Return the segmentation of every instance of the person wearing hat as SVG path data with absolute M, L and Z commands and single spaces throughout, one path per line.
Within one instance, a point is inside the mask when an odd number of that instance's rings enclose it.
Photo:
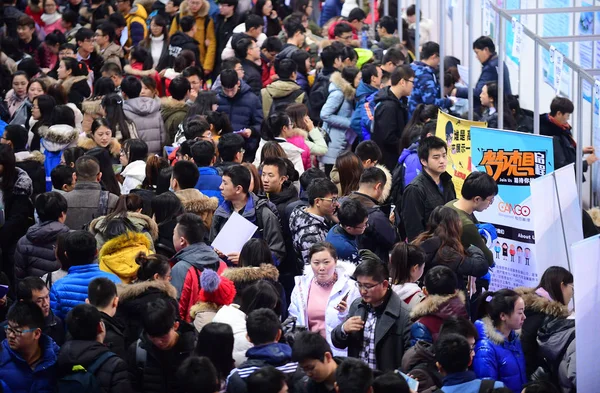
M 231 305 L 236 295 L 236 289 L 234 283 L 226 277 L 221 276 L 216 272 L 209 269 L 205 269 L 200 278 L 201 289 L 199 295 L 199 301 L 190 309 L 190 316 L 197 331 L 200 332 L 205 325 L 211 322 L 219 309 L 223 306 Z

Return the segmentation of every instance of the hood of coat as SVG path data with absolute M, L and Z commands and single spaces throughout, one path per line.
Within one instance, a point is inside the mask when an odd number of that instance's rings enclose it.
M 250 267 L 230 268 L 225 270 L 222 274 L 222 276 L 227 278 L 236 284 L 239 283 L 245 283 L 254 282 L 260 280 L 268 280 L 277 281 L 279 277 L 279 272 L 276 266 L 269 264 L 260 264 L 260 267 Z
M 173 114 L 179 112 L 188 112 L 188 107 L 184 101 L 180 101 L 176 100 L 171 97 L 161 97 L 161 114 L 165 119 L 169 117 Z
M 194 243 L 181 250 L 174 255 L 173 260 L 177 263 L 185 262 L 200 269 L 204 269 L 208 265 L 215 265 L 221 261 L 212 247 L 204 243 Z
M 209 210 L 214 211 L 216 210 L 219 204 L 217 197 L 208 197 L 196 189 L 185 189 L 176 192 L 176 194 L 180 200 L 183 206 L 184 210 L 191 212 L 200 212 Z
M 192 319 L 194 319 L 198 313 L 209 312 L 216 313 L 220 308 L 219 306 L 214 303 L 210 302 L 199 302 L 197 303 L 191 307 L 190 311 L 190 315 Z
M 552 364 L 558 363 L 562 360 L 560 356 L 565 353 L 563 351 L 575 337 L 575 319 L 557 318 L 543 325 L 539 330 L 537 340 L 541 354 L 545 358 Z
M 417 283 L 404 283 L 406 284 L 398 285 L 393 285 L 393 290 L 400 298 L 403 301 L 408 298 L 421 291 L 421 289 Z
M 78 146 L 86 150 L 90 150 L 99 146 L 93 139 L 93 138 L 90 134 L 86 134 L 86 135 L 79 137 Z M 114 157 L 119 157 L 121 149 L 121 145 L 116 138 L 111 138 L 111 140 L 107 147 L 110 153 Z
M 44 154 L 36 150 L 36 151 L 31 152 L 27 151 L 23 151 L 15 153 L 15 158 L 17 163 L 19 162 L 32 161 L 36 161 L 42 164 L 45 162 L 45 158 Z
M 46 129 L 41 127 L 39 128 L 40 135 L 44 140 L 44 147 L 50 151 L 56 151 L 61 150 L 78 139 L 79 133 L 76 128 L 70 126 L 65 124 L 56 124 Z M 56 146 L 57 150 L 53 150 Z
M 152 245 L 149 239 L 141 233 L 129 232 L 118 236 L 106 242 L 101 249 L 98 256 L 99 260 L 102 260 L 104 257 L 116 254 L 126 249 L 131 248 L 139 247 L 141 246 L 150 249 Z
M 160 101 L 152 98 L 146 97 L 139 97 L 135 98 L 124 100 L 123 109 L 133 113 L 139 116 L 146 116 L 160 111 Z
M 64 89 L 67 94 L 72 89 L 73 85 L 77 83 L 82 81 L 86 81 L 87 84 L 87 81 L 88 77 L 86 76 L 78 76 L 74 77 L 70 77 L 60 82 L 60 83 Z
M 403 149 L 400 156 L 398 161 L 402 165 L 411 154 L 417 154 L 418 144 L 419 143 L 413 143 L 407 148 Z
M 141 295 L 149 291 L 157 291 L 162 292 L 175 300 L 177 297 L 177 289 L 169 282 L 162 280 L 149 281 L 137 282 L 129 285 L 121 284 L 117 285 L 117 291 L 120 302 L 137 298 Z
M 105 352 L 109 352 L 109 348 L 103 344 L 95 341 L 69 340 L 61 346 L 58 358 L 59 375 L 64 375 L 71 372 L 73 366 L 78 365 L 85 367 L 87 367 L 92 364 L 95 360 Z
M 12 194 L 16 195 L 27 196 L 31 196 L 33 192 L 33 185 L 32 181 L 27 172 L 17 167 L 16 166 L 17 177 L 13 186 Z
M 356 90 L 356 98 L 359 99 L 366 97 L 378 91 L 378 89 L 370 85 L 366 84 L 361 80 L 357 89 Z
M 390 196 L 392 184 L 392 175 L 390 171 L 383 165 L 376 165 L 377 168 L 381 169 L 384 173 L 386 177 L 386 183 L 383 189 L 382 195 L 381 196 L 378 201 L 381 204 L 385 203 L 385 202 L 388 198 Z
M 100 109 L 102 108 L 101 103 L 103 96 L 97 98 L 85 100 L 82 103 L 82 113 L 94 116 L 95 115 L 99 115 Z
M 127 212 L 127 218 L 141 231 L 146 230 L 154 240 L 158 238 L 158 226 L 155 221 L 148 216 L 141 213 L 133 212 Z M 95 219 L 90 222 L 89 229 L 90 233 L 95 235 L 104 231 L 102 231 L 106 216 L 102 216 Z
M 40 224 L 36 224 L 29 228 L 27 232 L 26 237 L 32 244 L 37 245 L 43 245 L 53 243 L 55 242 L 59 234 L 69 232 L 69 227 L 57 221 L 48 221 Z
M 117 56 L 122 57 L 123 53 L 121 46 L 113 42 L 111 42 L 101 53 L 105 59 L 110 57 L 113 56 Z
M 343 92 L 345 100 L 354 100 L 356 93 L 356 89 L 347 81 L 343 78 L 341 73 L 337 72 L 331 75 L 330 79 L 331 85 L 330 83 L 329 91 L 337 89 Z
M 198 43 L 195 39 L 180 31 L 179 31 L 174 34 L 174 35 L 170 37 L 169 44 L 180 48 L 187 44 L 194 44 L 198 45 Z
M 514 289 L 523 299 L 525 304 L 525 308 L 536 312 L 545 314 L 554 317 L 567 318 L 570 314 L 568 307 L 560 302 L 548 300 L 547 298 L 540 296 L 535 293 L 536 288 L 519 287 Z
M 277 80 L 270 84 L 265 88 L 269 95 L 275 98 L 285 97 L 289 95 L 295 91 L 301 88 L 298 84 L 292 81 L 286 80 Z
M 399 99 L 396 96 L 391 90 L 389 86 L 385 88 L 380 90 L 374 95 L 374 102 L 377 104 L 384 101 L 391 101 L 397 104 L 399 108 L 403 105 L 401 104 L 406 101 L 406 97 L 403 97 Z
M 189 7 L 187 1 L 184 0 L 181 4 L 180 7 L 181 12 L 181 16 L 186 16 L 191 15 L 197 17 L 195 18 L 203 17 L 207 16 L 209 11 L 210 6 L 208 2 L 209 1 L 203 0 L 199 11 L 195 14 L 193 14 L 189 11 Z
M 455 294 L 442 296 L 440 295 L 429 295 L 412 309 L 410 316 L 412 320 L 416 320 L 427 315 L 434 315 L 446 319 L 451 316 L 459 316 L 468 317 L 465 305 L 466 300 L 463 291 L 458 291 Z
M 402 360 L 402 369 L 406 369 L 410 370 L 414 367 L 420 364 L 427 363 L 435 363 L 435 356 L 434 351 L 433 344 L 423 340 L 418 340 L 416 344 L 411 348 L 405 352 L 405 355 Z
M 481 340 L 486 338 L 496 345 L 503 345 L 506 341 L 510 341 L 506 339 L 502 333 L 496 329 L 491 318 L 489 317 L 485 317 L 480 320 L 480 324 L 475 324 L 478 329 L 479 339 Z M 518 338 L 515 332 L 511 332 L 511 340 Z
M 284 364 L 290 361 L 292 356 L 292 350 L 290 346 L 286 344 L 276 343 L 272 343 L 268 344 L 251 347 L 247 352 L 247 356 L 253 360 L 261 360 L 271 365 L 279 365 Z
M 141 160 L 136 160 L 126 166 L 121 174 L 122 177 L 131 177 L 141 182 L 145 181 L 146 175 L 146 162 Z
M 308 132 L 300 128 L 296 127 L 294 127 L 287 137 L 290 138 L 297 137 L 301 137 L 305 139 L 309 138 L 308 137 Z
M 143 7 L 141 3 L 140 3 L 133 5 L 131 9 L 127 15 L 125 16 L 128 21 L 132 17 L 137 16 L 145 20 L 148 18 L 148 14 L 145 8 Z

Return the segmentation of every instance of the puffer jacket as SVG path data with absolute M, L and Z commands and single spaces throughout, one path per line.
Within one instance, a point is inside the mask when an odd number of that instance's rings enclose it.
M 161 115 L 165 125 L 166 135 L 167 139 L 164 143 L 170 145 L 174 140 L 180 124 L 182 124 L 188 112 L 189 106 L 185 104 L 185 101 L 178 101 L 170 97 L 163 97 L 161 100 Z
M 189 269 L 193 267 L 201 270 L 208 265 L 216 266 L 220 265 L 220 259 L 214 249 L 205 243 L 195 243 L 187 246 L 176 253 L 171 260 L 173 267 L 171 272 L 172 278 L 171 283 L 176 288 L 179 296 L 182 296 L 182 292 L 184 288 L 185 279 Z
M 357 265 L 361 263 L 360 257 L 358 252 L 357 237 L 349 234 L 344 230 L 340 224 L 336 224 L 328 232 L 325 240 L 333 245 L 337 252 L 338 258 L 350 261 Z
M 72 103 L 79 108 L 84 99 L 89 98 L 91 94 L 91 90 L 88 81 L 88 76 L 76 76 L 74 77 L 70 77 L 65 80 L 59 82 L 63 87 L 67 95 L 69 103 Z
M 482 68 L 480 76 L 474 88 L 474 97 L 479 97 L 484 85 L 489 82 L 498 82 L 498 76 L 499 59 L 497 54 L 493 53 L 488 60 L 482 63 Z M 504 94 L 508 96 L 512 94 L 511 89 L 509 70 L 505 62 L 503 62 L 504 72 Z M 457 87 L 456 97 L 466 99 L 468 98 L 469 87 Z M 480 100 L 476 99 L 474 101 L 474 110 L 479 110 L 481 104 Z
M 465 296 L 462 291 L 459 291 L 452 295 L 429 295 L 421 302 L 413 307 L 410 316 L 414 322 L 411 328 L 411 334 L 410 345 L 413 346 L 420 340 L 432 343 L 436 341 L 443 322 L 447 319 L 453 316 L 468 318 L 467 311 L 465 305 Z
M 181 31 L 177 31 L 174 35 L 170 37 L 169 43 L 168 54 L 168 67 L 170 68 L 174 66 L 174 61 L 179 55 L 183 50 L 191 50 L 195 57 L 195 61 L 199 64 L 200 60 L 199 46 L 199 42 L 194 39 Z
M 69 232 L 69 228 L 65 225 L 57 221 L 49 221 L 34 225 L 27 230 L 27 234 L 18 241 L 14 256 L 15 262 L 15 273 L 17 278 L 23 279 L 29 276 L 41 277 L 46 274 L 60 269 L 61 265 L 59 261 L 56 260 L 55 249 L 56 240 L 59 234 Z
M 136 277 L 139 266 L 135 261 L 136 257 L 139 253 L 143 253 L 147 255 L 151 254 L 151 247 L 152 243 L 147 237 L 140 233 L 134 232 L 128 232 L 107 241 L 100 250 L 98 256 L 100 269 L 106 272 L 112 273 L 119 277 L 126 284 L 131 283 Z
M 452 100 L 448 98 L 440 98 L 441 92 L 441 88 L 437 76 L 437 71 L 430 66 L 420 61 L 416 61 L 409 64 L 415 74 L 412 93 L 409 97 L 408 102 L 408 107 L 409 113 L 411 116 L 418 104 L 433 105 L 437 106 L 442 109 L 449 109 L 453 104 Z
M 330 75 L 329 94 L 325 103 L 321 109 L 320 116 L 323 122 L 323 128 L 327 133 L 331 140 L 329 144 L 327 153 L 321 158 L 321 162 L 325 164 L 335 164 L 335 161 L 340 154 L 348 149 L 356 136 L 351 128 L 351 118 L 354 108 L 355 88 L 340 75 L 342 74 L 337 72 Z
M 564 319 L 568 317 L 570 313 L 568 307 L 558 301 L 550 300 L 543 296 L 538 295 L 535 288 L 518 287 L 514 290 L 523 298 L 525 305 L 525 314 L 526 318 L 521 330 L 520 339 L 525 355 L 525 361 L 527 368 L 527 374 L 528 378 L 541 366 L 544 364 L 544 358 L 539 350 L 538 337 L 540 330 L 549 322 L 555 319 Z
M 8 340 L 2 341 L 0 353 L 0 380 L 7 384 L 9 388 L 8 392 L 17 393 L 51 393 L 55 392 L 56 384 L 56 366 L 59 347 L 49 336 L 42 334 L 39 343 L 40 347 L 42 351 L 40 360 L 34 365 L 33 369 L 21 355 L 12 350 L 8 344 Z
M 408 121 L 407 99 L 404 97 L 399 98 L 387 87 L 377 92 L 373 98 L 375 105 L 375 109 L 373 118 L 371 139 L 378 144 L 382 152 L 382 159 L 380 163 L 386 166 L 389 170 L 393 170 L 397 164 L 400 153 L 400 142 L 403 131 Z
M 121 195 L 125 195 L 129 194 L 133 190 L 137 189 L 141 187 L 146 177 L 146 162 L 142 160 L 137 160 L 128 164 L 121 173 L 120 175 L 124 178 L 123 182 L 120 186 Z
M 311 246 L 317 242 L 324 241 L 331 226 L 329 222 L 325 218 L 316 216 L 311 214 L 306 211 L 307 207 L 303 206 L 295 209 L 290 215 L 289 222 L 290 233 L 292 234 L 294 248 L 298 259 L 298 264 L 309 264 L 308 255 Z
M 51 178 L 51 173 L 54 168 L 60 164 L 60 157 L 65 148 L 76 146 L 79 135 L 77 129 L 65 124 L 57 124 L 48 128 L 40 127 L 39 131 L 41 139 L 40 145 L 45 157 L 44 165 L 46 177 L 46 190 L 49 191 L 52 189 Z
M 311 153 L 310 149 L 306 143 L 304 142 L 307 137 L 307 132 L 298 128 L 294 128 L 292 131 L 293 135 L 286 138 L 287 141 L 302 150 L 301 156 L 302 158 L 303 170 L 308 170 L 311 166 Z
M 277 137 L 272 141 L 278 143 L 282 148 L 286 154 L 287 158 L 291 161 L 295 169 L 300 176 L 304 171 L 304 167 L 302 155 L 305 151 L 303 149 L 288 141 L 281 137 Z M 256 168 L 260 167 L 261 161 L 262 150 L 264 146 L 268 141 L 261 138 L 258 147 L 256 151 L 255 158 L 253 164 Z
M 153 243 L 158 237 L 158 225 L 149 217 L 141 213 L 133 212 L 127 212 L 127 217 L 135 226 L 138 231 L 146 236 L 151 241 L 151 250 L 154 251 L 154 247 Z M 106 216 L 101 216 L 91 221 L 89 227 L 89 231 L 95 236 L 97 244 L 97 249 L 100 250 L 107 240 L 103 231 L 104 230 L 103 226 L 105 223 Z
M 130 99 L 124 100 L 123 107 L 124 112 L 127 118 L 134 122 L 136 126 L 138 135 L 140 139 L 147 143 L 148 147 L 148 153 L 162 155 L 162 147 L 165 143 L 166 137 L 165 125 L 160 112 L 160 101 L 158 100 L 146 97 L 139 97 Z
M 339 312 L 336 308 L 343 298 L 347 296 L 346 300 L 347 304 L 351 304 L 356 299 L 360 297 L 360 294 L 354 280 L 350 279 L 355 267 L 352 263 L 346 263 L 338 260 L 336 270 L 338 280 L 334 283 L 327 301 L 323 306 L 325 322 L 325 337 L 331 348 L 334 356 L 347 356 L 347 350 L 335 348 L 331 340 L 331 333 L 338 325 L 344 321 L 347 315 L 348 308 L 343 312 Z M 305 265 L 304 275 L 294 277 L 295 285 L 291 295 L 291 299 L 289 309 L 289 315 L 296 318 L 296 325 L 309 328 L 308 304 L 310 293 L 310 288 L 314 277 L 314 273 L 310 265 Z
M 40 194 L 46 192 L 45 173 L 44 167 L 45 157 L 43 154 L 38 151 L 20 151 L 22 152 L 15 152 L 16 166 L 24 170 L 28 175 L 32 181 L 33 187 L 33 196 L 32 200 L 35 200 L 35 197 Z
M 550 374 L 553 380 L 557 380 L 561 388 L 563 393 L 576 392 L 576 352 L 575 329 L 575 319 L 555 318 L 543 326 L 539 331 L 537 341 L 539 345 L 539 355 L 544 358 L 547 366 L 547 370 Z
M 261 90 L 263 115 L 266 119 L 271 111 L 271 107 L 273 103 L 273 99 L 281 99 L 289 96 L 302 88 L 295 81 L 289 80 L 276 80 Z M 295 103 L 303 103 L 307 94 L 301 93 L 294 100 Z
M 400 298 L 411 310 L 418 304 L 425 299 L 426 295 L 422 291 L 420 286 L 416 283 L 409 282 L 409 283 L 400 284 L 396 284 L 392 285 L 392 289 Z
M 182 391 L 182 387 L 176 379 L 175 374 L 185 359 L 193 355 L 196 344 L 196 333 L 194 328 L 189 324 L 181 321 L 178 330 L 179 338 L 174 347 L 165 351 L 160 350 L 152 344 L 152 342 L 144 332 L 140 337 L 140 349 L 137 348 L 137 342 L 132 343 L 128 349 L 127 358 L 131 383 L 134 391 L 148 393 L 177 393 Z M 143 367 L 138 364 L 136 354 L 141 350 L 146 351 L 146 361 Z
M 93 140 L 92 134 L 87 134 L 84 136 L 79 137 L 77 145 L 87 151 L 100 146 Z M 109 144 L 106 148 L 109 152 L 111 156 L 114 160 L 118 160 L 120 156 L 121 148 L 121 144 L 117 140 L 117 139 L 113 137 Z
M 218 199 L 214 197 L 210 197 L 210 198 L 194 188 L 195 189 L 187 189 L 176 191 L 175 193 L 180 200 L 184 209 L 186 212 L 193 213 L 201 217 L 207 228 L 211 227 L 215 210 L 218 208 L 219 204 Z
M 14 263 L 11 258 L 18 240 L 26 234 L 28 228 L 34 224 L 34 208 L 30 199 L 33 189 L 32 181 L 24 170 L 16 167 L 17 175 L 11 194 L 1 193 L 3 199 L 5 220 L 4 225 L 0 226 L 0 248 L 4 254 L 0 256 L 4 259 L 5 263 L 12 265 Z
M 72 368 L 77 365 L 81 365 L 85 368 L 89 367 L 93 362 L 105 353 L 111 350 L 101 343 L 94 341 L 70 340 L 61 347 L 57 365 L 59 378 L 63 376 L 72 374 Z M 131 386 L 129 380 L 127 363 L 118 356 L 112 356 L 105 361 L 97 370 L 94 375 L 99 386 L 102 392 L 121 393 L 131 393 Z
M 326 0 L 322 8 L 319 22 L 319 26 L 322 27 L 331 19 L 337 16 L 341 15 L 341 11 L 344 3 L 340 0 Z
M 104 277 L 109 279 L 117 284 L 122 281 L 114 274 L 101 271 L 97 262 L 85 265 L 71 266 L 66 276 L 56 281 L 50 291 L 50 303 L 52 311 L 63 320 L 71 309 L 79 304 L 85 303 L 88 293 L 88 286 L 90 282 L 96 278 Z
M 222 178 L 216 168 L 212 167 L 198 167 L 198 169 L 200 176 L 197 183 L 195 187 L 198 190 L 203 194 L 210 198 L 214 197 L 218 199 L 220 205 L 224 200 L 220 190 L 220 186 L 222 182 Z
M 398 160 L 398 164 L 404 166 L 404 179 L 403 186 L 406 188 L 418 175 L 422 170 L 422 165 L 418 157 L 418 142 L 416 142 L 411 144 L 408 148 L 403 149 Z
M 361 120 L 362 118 L 367 116 L 366 113 L 365 103 L 368 97 L 378 91 L 378 89 L 370 85 L 366 84 L 361 80 L 356 90 L 356 103 L 353 114 L 352 113 L 351 124 L 352 129 L 357 135 L 360 141 L 363 139 L 363 135 L 362 131 Z
M 443 377 L 439 372 L 435 361 L 434 344 L 424 341 L 418 341 L 415 345 L 405 351 L 402 361 L 400 369 L 419 381 L 418 392 L 431 392 L 442 386 L 442 381 Z
M 146 9 L 140 4 L 135 4 L 131 9 L 128 14 L 125 15 L 125 19 L 127 27 L 129 33 L 127 42 L 126 42 L 125 46 L 129 47 L 136 46 L 144 39 L 147 34 L 146 20 L 148 16 Z
M 139 338 L 143 329 L 141 324 L 142 316 L 145 312 L 146 305 L 159 299 L 161 299 L 172 303 L 174 307 L 177 307 L 177 290 L 166 280 L 158 280 L 136 282 L 128 285 L 122 284 L 117 286 L 117 291 L 119 299 L 119 304 L 114 319 L 124 326 L 125 348 L 128 348 L 130 344 Z
M 524 355 L 519 337 L 515 331 L 511 332 L 508 339 L 503 336 L 494 326 L 492 321 L 488 316 L 475 322 L 479 337 L 476 343 L 475 350 L 475 356 L 473 360 L 473 370 L 476 374 L 478 378 L 486 378 L 502 382 L 510 389 L 514 392 L 520 392 L 523 386 L 527 381 Z
M 239 309 L 239 305 L 235 304 L 231 304 L 220 308 L 214 317 L 212 322 L 224 323 L 232 327 L 234 338 L 234 344 L 232 356 L 235 362 L 236 367 L 240 365 L 247 360 L 246 354 L 247 350 L 253 347 L 252 343 L 248 341 L 247 337 L 246 320 L 246 314 Z
M 184 259 L 177 260 L 176 265 L 178 265 L 176 273 L 180 274 L 185 270 L 185 275 L 182 289 L 180 294 L 179 309 L 180 317 L 187 322 L 192 322 L 190 310 L 200 299 L 199 296 L 201 288 L 201 279 L 202 271 L 209 265 L 217 266 L 217 272 L 220 276 L 227 268 L 227 265 L 217 257 L 217 261 L 213 263 L 214 259 L 210 253 L 215 253 L 210 246 L 204 245 L 204 247 L 198 247 L 202 250 L 194 255 L 184 255 Z M 174 257 L 181 257 L 178 252 Z M 199 258 L 194 261 L 193 257 Z M 177 268 L 173 267 L 174 271 Z M 185 247 L 190 248 L 191 246 Z

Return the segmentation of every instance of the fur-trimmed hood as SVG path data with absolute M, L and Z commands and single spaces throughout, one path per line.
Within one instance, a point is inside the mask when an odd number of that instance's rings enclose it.
M 442 296 L 443 295 L 429 295 L 421 302 L 414 306 L 410 314 L 411 319 L 415 320 L 428 315 L 434 315 L 445 316 L 467 314 L 466 311 L 465 304 L 466 300 L 463 291 L 458 291 L 455 294 Z
M 45 160 L 45 158 L 44 154 L 36 150 L 31 152 L 27 151 L 23 151 L 15 153 L 15 156 L 16 162 L 32 161 L 36 161 L 42 164 L 44 164 Z
M 78 146 L 86 150 L 90 150 L 97 147 L 101 147 L 93 140 L 93 137 L 89 134 L 79 137 L 78 142 Z M 114 136 L 107 147 L 111 155 L 118 158 L 120 155 L 121 145 Z
M 158 226 L 155 221 L 148 216 L 140 213 L 134 212 L 127 212 L 127 218 L 137 227 L 141 230 L 147 230 L 153 240 L 157 240 L 159 231 Z M 102 232 L 100 228 L 102 227 L 105 220 L 106 216 L 102 216 L 92 220 L 89 226 L 89 232 L 95 235 Z
M 127 248 L 143 246 L 149 249 L 151 248 L 151 244 L 149 239 L 141 233 L 129 232 L 118 236 L 106 242 L 100 251 L 98 257 L 101 262 L 104 257 L 114 254 L 118 253 L 122 251 Z
M 493 343 L 497 345 L 501 345 L 507 340 L 502 333 L 496 329 L 490 317 L 485 317 L 481 319 L 483 326 L 483 332 L 486 338 L 490 340 Z M 480 335 L 480 339 L 485 338 Z M 514 332 L 514 333 L 516 337 L 516 332 Z
M 279 277 L 279 272 L 276 266 L 269 264 L 260 264 L 260 267 L 243 267 L 226 269 L 222 274 L 222 276 L 227 278 L 235 283 L 245 283 L 254 282 L 260 280 L 267 280 L 278 281 Z
M 346 100 L 352 100 L 355 98 L 356 90 L 350 83 L 343 78 L 340 72 L 334 72 L 330 78 L 330 82 L 335 85 L 338 89 L 342 91 Z M 330 89 L 331 91 L 331 86 Z
M 77 76 L 75 77 L 70 77 L 60 82 L 60 83 L 64 89 L 67 94 L 69 93 L 73 85 L 81 81 L 86 81 L 87 84 L 88 77 L 86 76 Z
M 208 14 L 210 6 L 208 2 L 205 0 L 202 1 L 202 4 L 198 13 L 194 14 L 193 14 L 189 11 L 187 1 L 184 0 L 181 4 L 180 7 L 180 12 L 182 17 L 190 15 L 197 17 L 206 17 Z
M 43 139 L 42 144 L 45 149 L 52 152 L 56 152 L 62 150 L 77 141 L 79 134 L 78 130 L 75 128 L 65 124 L 57 124 L 47 128 L 48 129 L 40 127 L 39 132 L 40 135 Z
M 535 293 L 535 288 L 519 287 L 514 290 L 524 299 L 525 307 L 537 312 L 552 316 L 558 318 L 567 318 L 570 314 L 568 307 L 561 303 L 562 302 L 548 300 L 548 299 Z
M 82 102 L 82 112 L 85 114 L 94 115 L 98 115 L 101 108 L 102 108 L 101 103 L 103 96 L 91 99 L 87 99 Z
M 136 298 L 150 289 L 154 289 L 163 292 L 173 299 L 177 299 L 177 291 L 175 287 L 167 281 L 159 280 L 149 281 L 137 282 L 129 285 L 121 284 L 117 285 L 117 291 L 120 302 Z
M 307 140 L 308 136 L 308 132 L 300 128 L 296 127 L 294 127 L 291 132 L 287 135 L 286 134 L 287 138 L 291 138 L 296 136 L 300 136 Z
M 219 306 L 214 303 L 210 302 L 199 302 L 192 306 L 190 310 L 190 315 L 192 319 L 195 319 L 197 313 L 208 312 L 216 313 L 220 308 Z
M 210 198 L 203 194 L 197 189 L 186 189 L 184 190 L 180 190 L 175 193 L 182 203 L 184 210 L 189 212 L 198 213 L 206 211 L 215 211 L 219 204 L 219 200 L 215 197 Z
M 33 185 L 32 181 L 27 172 L 16 166 L 17 176 L 14 185 L 13 184 L 12 194 L 17 195 L 31 196 L 33 192 Z M 3 197 L 7 199 L 7 196 Z
M 381 197 L 380 197 L 378 202 L 381 204 L 385 203 L 385 202 L 388 198 L 390 196 L 392 184 L 392 175 L 390 171 L 383 165 L 376 165 L 377 168 L 381 169 L 384 173 L 386 177 L 386 183 L 383 189 L 383 191 Z

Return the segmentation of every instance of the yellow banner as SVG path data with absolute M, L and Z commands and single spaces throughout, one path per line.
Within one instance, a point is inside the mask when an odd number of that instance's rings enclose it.
M 448 159 L 447 172 L 452 175 L 457 196 L 459 196 L 465 179 L 470 174 L 472 169 L 471 154 L 471 136 L 470 129 L 472 126 L 486 128 L 488 123 L 482 122 L 471 121 L 454 117 L 443 112 L 439 111 L 437 122 L 436 135 L 447 142 L 448 148 Z

